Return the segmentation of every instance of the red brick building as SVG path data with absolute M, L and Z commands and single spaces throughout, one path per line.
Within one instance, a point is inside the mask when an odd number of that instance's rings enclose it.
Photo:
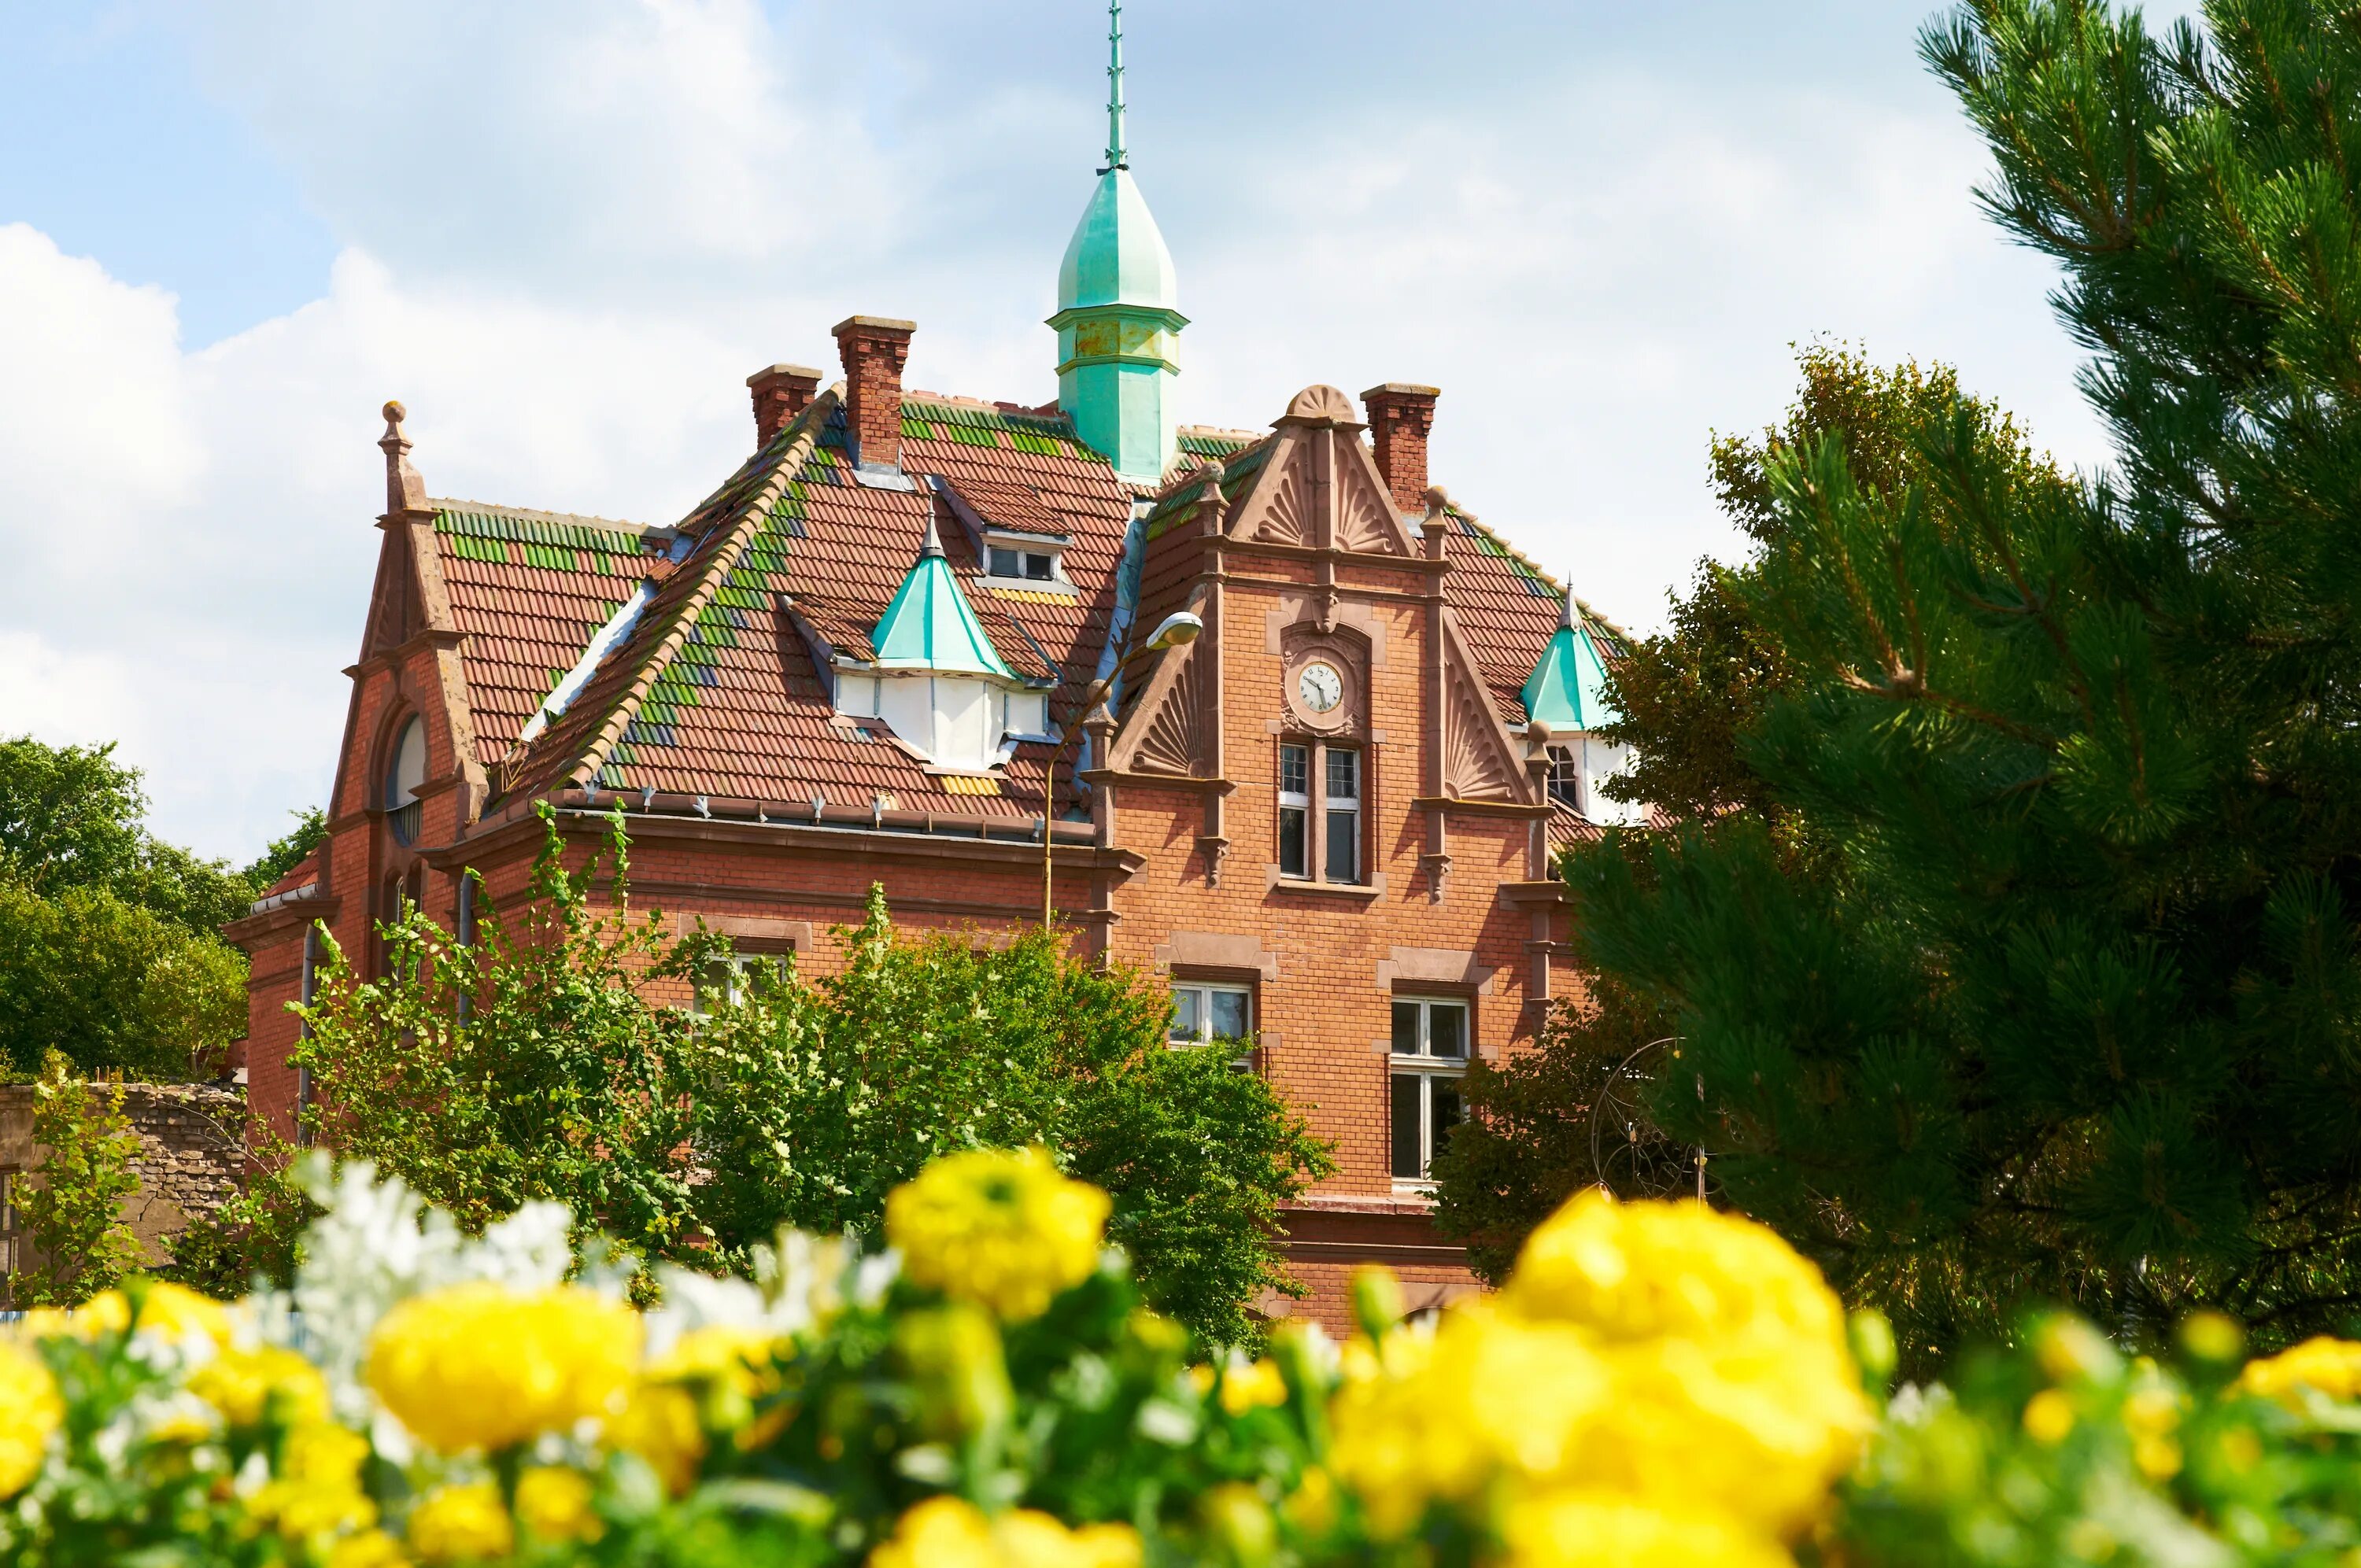
M 1462 1255 L 1429 1225 L 1422 1167 L 1458 1113 L 1457 1078 L 1470 1054 L 1497 1058 L 1528 1042 L 1571 980 L 1551 846 L 1619 810 L 1592 793 L 1617 758 L 1593 740 L 1599 662 L 1616 644 L 1559 587 L 1428 482 L 1433 388 L 1305 389 L 1259 433 L 1170 426 L 1171 268 L 1122 161 L 1119 133 L 1061 277 L 1060 402 L 1036 409 L 905 390 L 911 323 L 858 316 L 835 328 L 845 378 L 780 365 L 753 376 L 752 455 L 675 524 L 646 526 L 427 497 L 396 404 L 388 407 L 384 532 L 329 809 L 329 842 L 229 932 L 253 956 L 247 1067 L 256 1114 L 286 1132 L 302 1090 L 285 1062 L 320 921 L 349 953 L 369 953 L 371 923 L 409 900 L 464 931 L 467 867 L 499 897 L 520 887 L 539 841 L 535 802 L 588 839 L 618 806 L 630 818 L 635 900 L 730 934 L 743 954 L 792 950 L 807 974 L 840 961 L 829 935 L 880 882 L 900 923 L 1004 929 L 1041 918 L 1044 773 L 1055 755 L 1054 898 L 1076 948 L 1168 978 L 1180 1037 L 1246 1036 L 1253 1061 L 1335 1143 L 1341 1171 L 1289 1214 L 1288 1255 L 1331 1319 L 1351 1263 L 1388 1261 L 1430 1302 L 1469 1287 Z M 1153 630 L 1181 613 L 1195 640 L 1146 652 Z

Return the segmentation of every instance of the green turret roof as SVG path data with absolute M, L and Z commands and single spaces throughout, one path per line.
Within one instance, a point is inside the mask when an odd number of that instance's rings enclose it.
M 1174 265 L 1168 247 L 1128 168 L 1114 167 L 1103 171 L 1066 249 L 1059 273 L 1058 303 L 1060 311 L 1111 305 L 1165 311 L 1176 311 L 1178 295 Z
M 1545 723 L 1554 729 L 1594 730 L 1621 717 L 1605 695 L 1608 671 L 1588 630 L 1582 625 L 1569 591 L 1559 624 L 1521 692 L 1529 718 Z
M 930 518 L 921 552 L 876 627 L 873 640 L 878 667 L 995 676 L 1012 682 L 1017 678 L 997 652 L 948 565 L 937 528 Z

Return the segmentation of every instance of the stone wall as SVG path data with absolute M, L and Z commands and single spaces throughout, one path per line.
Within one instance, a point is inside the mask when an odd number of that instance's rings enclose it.
M 125 1213 L 149 1265 L 164 1262 L 170 1239 L 183 1230 L 192 1216 L 211 1211 L 239 1190 L 245 1167 L 245 1091 L 215 1084 L 125 1084 L 124 1108 L 142 1144 L 133 1165 L 141 1187 L 125 1204 Z M 0 1084 L 0 1174 L 36 1184 L 48 1150 L 32 1140 L 33 1085 Z M 13 1270 L 21 1238 L 13 1236 L 0 1245 L 0 1270 Z

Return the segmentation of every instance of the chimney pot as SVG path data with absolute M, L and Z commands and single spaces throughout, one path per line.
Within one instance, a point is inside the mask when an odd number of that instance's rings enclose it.
M 767 444 L 812 402 L 822 377 L 820 370 L 802 366 L 777 364 L 758 371 L 746 378 L 751 392 L 759 447 Z
M 1398 510 L 1407 515 L 1424 510 L 1428 487 L 1428 439 L 1440 393 L 1437 388 L 1389 382 L 1367 389 L 1362 395 L 1374 444 L 1376 461 Z
M 846 420 L 855 458 L 861 465 L 900 467 L 902 375 L 916 323 L 906 320 L 854 315 L 834 327 L 846 375 Z

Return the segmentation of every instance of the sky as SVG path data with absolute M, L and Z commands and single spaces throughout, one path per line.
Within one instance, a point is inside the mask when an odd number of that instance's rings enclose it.
M 241 863 L 329 787 L 379 539 L 381 403 L 401 398 L 431 494 L 653 522 L 674 521 L 737 465 L 752 442 L 744 376 L 776 360 L 836 368 L 829 326 L 852 313 L 916 319 L 910 386 L 1032 403 L 1054 397 L 1054 273 L 1104 146 L 1104 9 L 1088 0 L 852 5 L 777 0 L 0 0 L 0 733 L 118 745 L 146 773 L 159 833 Z M 1795 346 L 1820 338 L 1957 367 L 2070 466 L 2103 465 L 2104 440 L 2075 390 L 2076 352 L 2048 313 L 2053 272 L 1980 215 L 1982 150 L 1914 49 L 1930 6 L 1905 0 L 1458 1 L 1136 0 L 1125 9 L 1131 165 L 1174 254 L 1184 313 L 1179 395 L 1184 422 L 1260 429 L 1304 386 L 1439 385 L 1433 477 L 1613 621 L 1649 630 L 1702 558 L 1740 553 L 1706 481 L 1708 442 L 1773 422 L 1793 395 Z

